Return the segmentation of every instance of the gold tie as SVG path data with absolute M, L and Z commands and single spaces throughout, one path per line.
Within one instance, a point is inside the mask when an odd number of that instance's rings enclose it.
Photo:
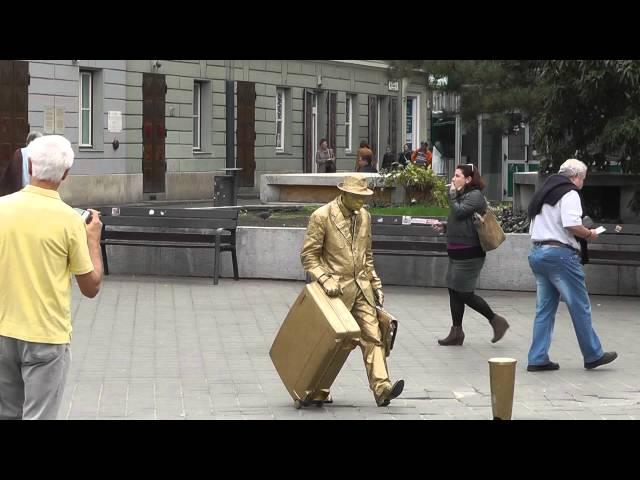
M 357 214 L 353 213 L 350 216 L 351 226 L 350 231 L 352 239 L 352 245 L 355 245 L 356 236 L 356 232 Z

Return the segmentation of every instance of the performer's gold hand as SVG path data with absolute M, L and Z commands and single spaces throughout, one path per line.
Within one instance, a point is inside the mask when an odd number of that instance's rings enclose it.
M 375 289 L 374 292 L 376 299 L 376 303 L 380 306 L 382 307 L 383 305 L 384 299 L 384 295 L 382 289 Z
M 333 277 L 329 277 L 322 280 L 321 286 L 329 297 L 334 297 L 338 296 L 342 294 L 342 290 L 338 282 Z

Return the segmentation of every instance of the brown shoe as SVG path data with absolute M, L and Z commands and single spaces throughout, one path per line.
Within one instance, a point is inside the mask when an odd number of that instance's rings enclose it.
M 505 318 L 501 316 L 496 314 L 492 320 L 490 320 L 490 323 L 493 328 L 494 335 L 490 342 L 495 343 L 501 339 L 502 339 L 506 332 L 509 327 L 509 325 Z
M 442 346 L 450 346 L 454 345 L 461 346 L 463 343 L 465 336 L 461 326 L 452 326 L 449 334 L 446 338 L 442 339 L 438 339 L 438 343 Z

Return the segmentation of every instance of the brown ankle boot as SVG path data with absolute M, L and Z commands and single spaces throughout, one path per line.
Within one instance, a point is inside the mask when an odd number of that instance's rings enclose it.
M 462 346 L 465 336 L 461 326 L 452 326 L 448 336 L 443 339 L 438 339 L 438 343 L 443 346 L 457 345 Z
M 498 341 L 504 336 L 506 332 L 509 327 L 509 325 L 505 318 L 501 316 L 496 314 L 492 320 L 489 321 L 493 329 L 494 336 L 491 340 L 492 343 L 496 343 Z

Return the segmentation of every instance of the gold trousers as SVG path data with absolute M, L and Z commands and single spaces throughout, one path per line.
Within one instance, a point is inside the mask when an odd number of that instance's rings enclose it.
M 381 333 L 377 315 L 376 309 L 368 303 L 361 291 L 358 290 L 354 303 L 351 309 L 351 313 L 361 329 L 361 334 L 360 345 L 369 382 L 370 388 L 376 398 L 391 389 L 391 384 L 388 373 L 384 348 L 381 339 Z

